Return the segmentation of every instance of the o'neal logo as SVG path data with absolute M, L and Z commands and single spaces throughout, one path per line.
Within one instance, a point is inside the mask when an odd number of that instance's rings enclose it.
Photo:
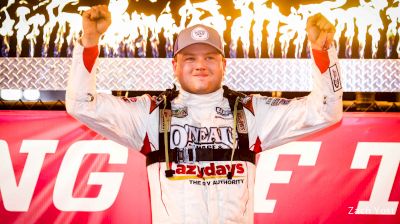
M 187 175 L 184 177 L 189 178 L 214 178 L 219 176 L 223 176 L 223 178 L 226 178 L 227 173 L 231 171 L 234 175 L 239 174 L 244 174 L 244 169 L 243 164 L 239 163 L 230 165 L 231 164 L 221 165 L 216 165 L 215 163 L 211 163 L 207 166 L 203 167 L 193 164 L 178 164 L 176 169 L 175 170 L 176 174 Z
M 210 149 L 229 149 L 233 147 L 232 134 L 232 127 L 209 127 L 211 128 L 203 127 L 199 127 L 191 126 L 187 124 L 183 126 L 177 125 L 171 125 L 171 142 L 170 144 L 172 148 L 184 149 L 184 148 L 200 150 L 205 148 Z

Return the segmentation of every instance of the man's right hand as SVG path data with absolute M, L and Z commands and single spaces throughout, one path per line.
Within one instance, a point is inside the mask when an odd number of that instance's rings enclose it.
M 312 16 L 308 18 L 307 23 L 306 32 L 307 30 L 308 39 L 309 39 L 311 43 L 312 49 L 321 50 L 325 50 L 329 49 L 333 42 L 335 32 L 336 32 L 335 26 L 325 17 L 320 13 L 317 14 Z
M 104 34 L 108 28 L 111 24 L 111 14 L 108 10 L 107 5 L 98 5 L 92 7 L 88 10 L 84 12 L 82 16 L 83 30 L 83 34 L 81 38 L 82 44 L 85 47 L 91 47 L 99 44 L 99 40 L 102 34 Z

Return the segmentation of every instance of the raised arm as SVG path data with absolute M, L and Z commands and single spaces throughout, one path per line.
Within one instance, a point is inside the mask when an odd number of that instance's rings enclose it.
M 96 91 L 96 73 L 97 61 L 99 53 L 99 40 L 101 36 L 111 24 L 111 15 L 106 6 L 102 5 L 100 6 L 95 6 L 83 13 L 83 34 L 81 38 L 80 44 L 76 44 L 73 55 L 72 65 L 69 76 L 66 97 L 66 108 L 68 113 L 95 131 L 108 138 L 126 146 L 136 149 L 140 149 L 146 134 L 147 121 L 149 114 L 150 103 L 150 98 L 146 96 L 128 99 L 124 99 L 106 94 L 98 94 Z
M 340 75 L 341 74 L 336 51 L 332 44 L 335 28 L 327 19 L 320 14 L 318 14 L 309 18 L 307 25 L 307 31 L 312 50 L 313 66 L 313 88 L 311 93 L 305 97 L 291 100 L 268 97 L 257 96 L 253 97 L 253 105 L 255 110 L 257 133 L 262 143 L 262 150 L 277 146 L 322 129 L 331 125 L 341 120 L 342 116 L 342 87 Z

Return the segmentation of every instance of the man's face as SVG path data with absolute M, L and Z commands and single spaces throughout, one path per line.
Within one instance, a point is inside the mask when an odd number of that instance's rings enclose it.
M 226 59 L 213 47 L 206 44 L 194 44 L 185 48 L 177 54 L 173 62 L 172 60 L 174 72 L 180 84 L 182 89 L 188 92 L 196 94 L 205 94 L 213 92 L 217 90 L 221 87 L 226 65 Z

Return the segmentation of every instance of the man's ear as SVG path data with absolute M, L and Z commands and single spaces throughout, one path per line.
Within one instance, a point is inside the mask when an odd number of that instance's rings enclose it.
M 175 56 L 172 60 L 173 71 L 175 75 L 177 64 L 177 59 Z
M 225 76 L 226 66 L 226 58 L 224 57 L 222 58 L 223 66 L 223 73 Z

